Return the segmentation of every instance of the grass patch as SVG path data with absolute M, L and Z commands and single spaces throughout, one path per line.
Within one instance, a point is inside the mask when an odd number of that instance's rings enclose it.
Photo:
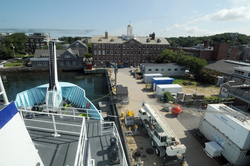
M 12 62 L 4 64 L 4 67 L 11 67 L 18 66 L 22 66 L 23 64 L 19 62 L 20 63 L 13 63 Z
M 176 84 L 183 85 L 183 82 L 188 81 L 190 81 L 194 84 L 190 86 L 195 86 L 204 85 L 202 83 L 195 80 L 191 78 L 184 76 L 174 76 L 172 77 L 171 75 L 171 78 L 174 78 L 174 80 L 173 84 Z
M 29 55 L 25 57 L 29 58 L 33 58 L 35 56 L 33 55 Z

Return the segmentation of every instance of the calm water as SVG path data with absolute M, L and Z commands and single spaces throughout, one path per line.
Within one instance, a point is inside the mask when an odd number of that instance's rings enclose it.
M 81 72 L 61 72 L 59 73 L 58 74 L 58 80 L 61 82 L 69 82 L 75 84 L 84 89 L 86 93 L 86 97 L 92 101 L 102 97 L 108 94 L 108 89 L 106 80 L 105 75 L 100 74 L 90 75 L 85 75 Z M 17 93 L 24 91 L 28 89 L 33 88 L 40 85 L 47 84 L 49 81 L 49 73 L 45 72 L 46 73 L 25 73 L 5 74 L 1 74 L 3 82 L 9 101 L 14 101 Z M 96 101 L 92 103 L 96 106 L 97 106 L 98 101 Z

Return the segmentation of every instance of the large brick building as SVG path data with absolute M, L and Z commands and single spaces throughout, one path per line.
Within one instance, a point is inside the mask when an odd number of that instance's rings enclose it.
M 179 48 L 173 47 L 169 48 L 169 49 L 174 51 L 175 52 L 180 52 L 180 50 L 182 50 L 184 51 L 186 55 L 191 55 L 197 57 L 201 59 L 205 59 L 207 61 L 215 61 L 223 59 L 233 60 L 237 60 L 238 55 L 239 53 L 239 49 L 238 51 L 237 47 L 230 47 L 230 44 L 226 43 L 215 43 L 214 47 L 211 49 L 208 48 L 208 42 L 207 40 L 204 44 L 204 47 L 197 47 L 193 48 L 183 47 L 177 47 Z
M 168 41 L 163 37 L 155 37 L 155 33 L 148 36 L 150 37 L 133 35 L 132 31 L 133 27 L 130 25 L 128 25 L 127 30 L 127 35 L 117 36 L 108 36 L 108 32 L 105 32 L 105 36 L 92 36 L 91 41 L 92 45 L 93 63 L 96 66 L 101 66 L 105 67 L 107 62 L 124 63 L 125 67 L 130 66 L 137 66 L 141 63 L 154 62 L 157 55 L 161 54 L 163 50 L 168 49 L 169 45 Z
M 48 45 L 48 43 L 51 38 L 51 37 L 47 35 L 44 33 L 34 33 L 32 34 L 31 34 L 27 37 L 29 37 L 26 43 L 25 42 L 26 52 L 35 53 L 35 51 L 37 48 L 41 48 L 45 45 Z

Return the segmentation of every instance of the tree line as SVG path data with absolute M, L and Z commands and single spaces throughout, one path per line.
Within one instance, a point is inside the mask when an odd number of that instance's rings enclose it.
M 209 45 L 213 47 L 215 43 L 228 43 L 231 45 L 233 45 L 234 41 L 236 35 L 234 34 L 231 35 L 231 33 L 221 33 L 223 34 L 210 35 L 212 36 L 194 37 L 189 36 L 187 37 L 174 37 L 166 38 L 168 42 L 169 42 L 171 47 L 179 47 L 177 46 L 186 47 L 191 47 L 196 45 L 205 41 L 209 41 Z M 250 43 L 250 36 L 248 36 L 244 34 L 239 34 L 238 33 L 237 38 L 235 41 L 235 45 L 239 45 L 248 44 Z
M 156 63 L 177 63 L 178 65 L 185 66 L 190 72 L 194 72 L 195 74 L 195 79 L 201 82 L 206 83 L 214 84 L 215 81 L 217 76 L 221 75 L 221 72 L 213 70 L 204 70 L 205 66 L 207 65 L 207 61 L 203 59 L 198 58 L 193 56 L 187 55 L 183 55 L 186 53 L 182 50 L 178 53 L 171 50 L 163 50 L 163 51 L 155 60 Z
M 71 44 L 76 41 L 79 40 L 83 39 L 84 38 L 89 39 L 92 37 L 81 37 L 77 36 L 79 37 L 75 37 L 67 36 L 69 37 L 64 36 L 62 37 L 57 38 L 61 41 L 63 41 L 63 44 Z

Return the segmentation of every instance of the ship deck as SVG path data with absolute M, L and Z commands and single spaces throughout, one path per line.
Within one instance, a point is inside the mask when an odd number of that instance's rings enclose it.
M 51 134 L 54 134 L 54 127 L 52 122 L 53 120 L 52 116 L 44 115 L 35 115 L 35 117 L 26 116 L 28 117 L 23 119 L 33 142 L 36 147 L 41 158 L 45 166 L 61 166 L 74 165 L 78 146 L 79 137 L 83 120 L 83 118 L 76 118 L 68 117 L 64 114 L 63 119 L 60 115 L 54 117 L 56 124 L 57 133 L 61 135 L 59 137 L 55 137 Z M 86 146 L 84 152 L 83 162 L 85 166 L 88 157 L 95 160 L 95 165 L 100 166 L 106 166 L 110 165 L 110 158 L 109 154 L 110 138 L 114 137 L 113 128 L 108 127 L 113 123 L 109 122 L 107 124 L 103 125 L 100 120 L 86 120 L 85 123 L 86 128 L 87 140 L 85 140 Z M 122 153 L 120 144 L 118 142 L 118 148 L 120 148 L 118 155 L 122 164 Z M 102 126 L 108 126 L 105 130 Z

